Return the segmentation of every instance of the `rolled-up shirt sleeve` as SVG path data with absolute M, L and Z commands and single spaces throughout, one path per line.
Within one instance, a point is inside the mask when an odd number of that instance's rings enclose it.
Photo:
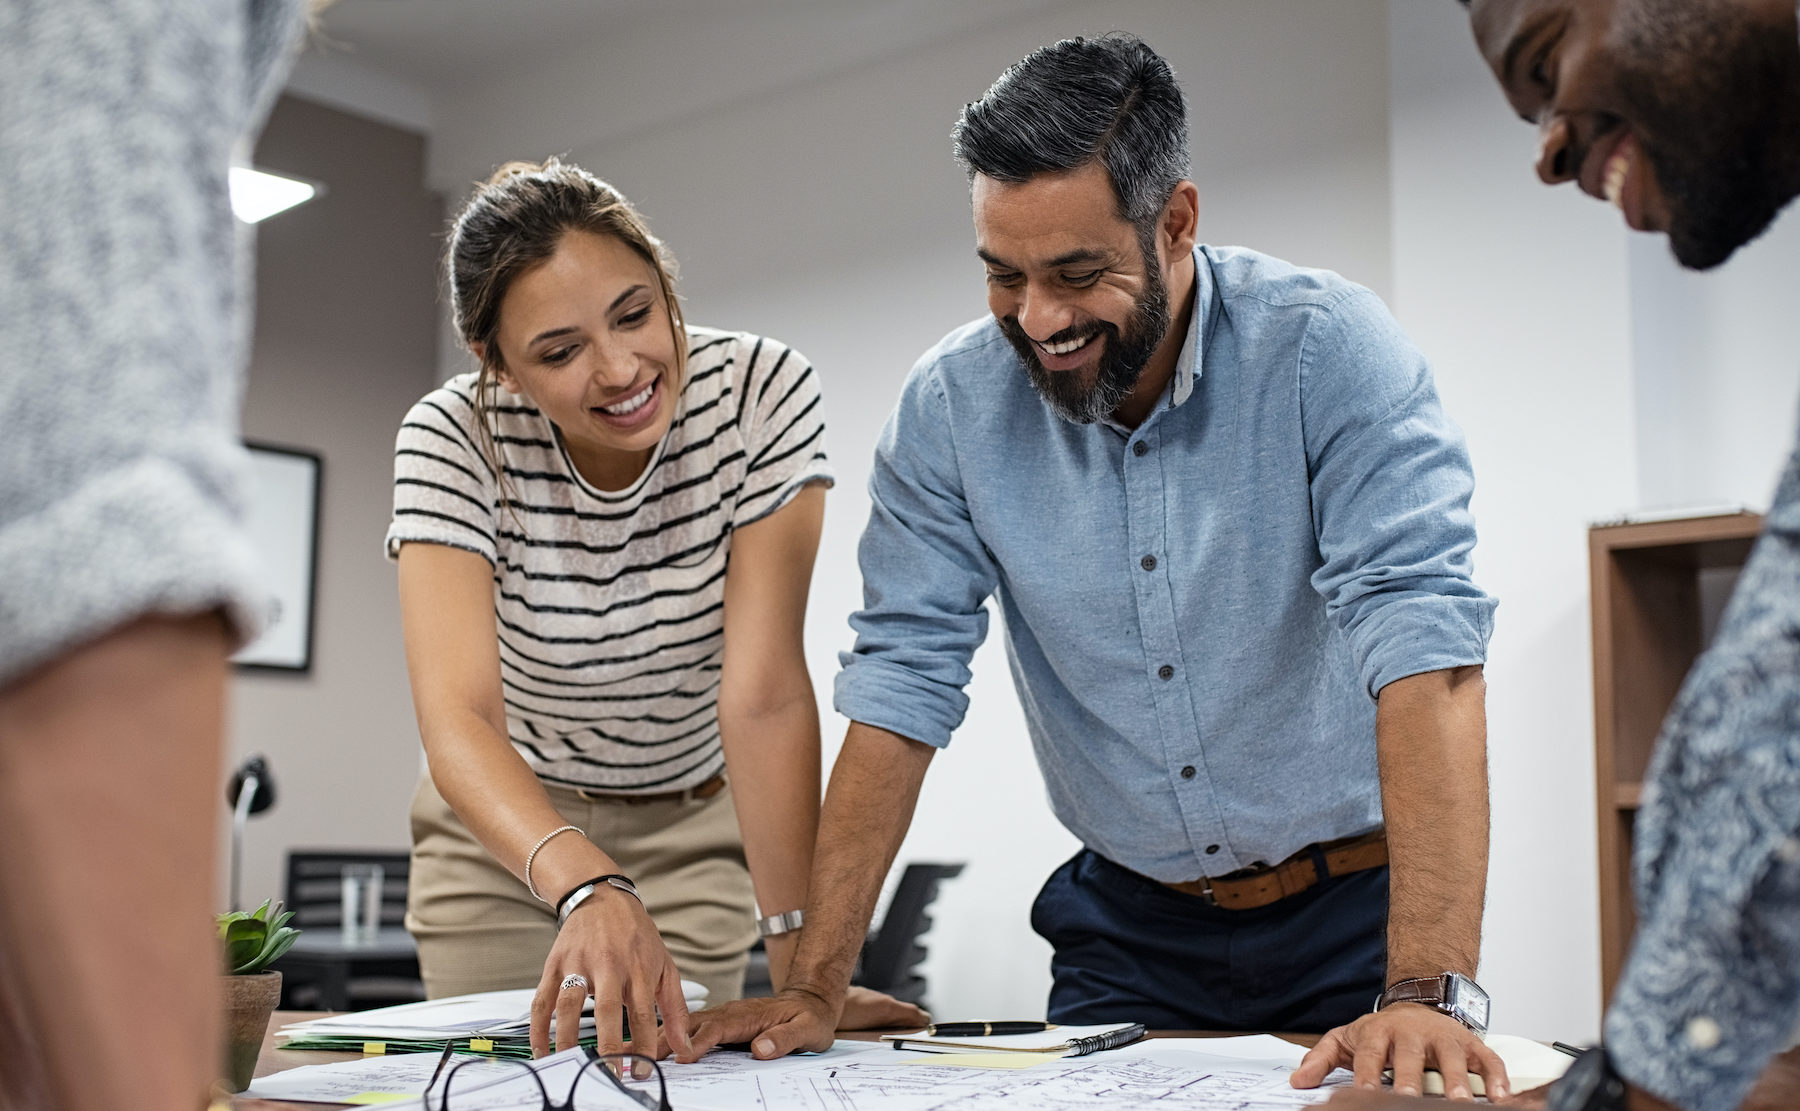
M 913 371 L 877 445 L 870 482 L 871 512 L 858 549 L 864 588 L 864 607 L 849 619 L 857 637 L 852 651 L 839 654 L 842 668 L 835 682 L 834 708 L 848 718 L 943 748 L 966 714 L 970 659 L 987 634 L 988 614 L 984 604 L 997 585 L 997 571 L 972 522 L 960 479 L 954 436 L 942 390 L 928 355 Z
M 1474 584 L 1471 556 L 1477 537 L 1469 503 L 1474 481 L 1463 435 L 1442 410 L 1426 361 L 1373 293 L 1356 288 L 1321 312 L 1309 328 L 1301 363 L 1301 408 L 1321 566 L 1310 577 L 1332 620 L 1347 638 L 1361 680 L 1372 698 L 1387 684 L 1409 675 L 1484 662 L 1496 601 Z

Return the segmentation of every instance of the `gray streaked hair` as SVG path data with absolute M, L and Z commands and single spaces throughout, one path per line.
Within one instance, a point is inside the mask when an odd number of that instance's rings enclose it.
M 1071 38 L 1040 48 L 1008 68 L 980 99 L 964 108 L 953 130 L 956 157 L 972 182 L 977 173 L 1003 182 L 1023 182 L 1038 174 L 1073 170 L 1098 159 L 1113 185 L 1120 216 L 1135 225 L 1143 242 L 1152 242 L 1154 227 L 1176 184 L 1188 176 L 1190 166 L 1184 96 L 1168 63 L 1140 39 L 1122 32 L 1095 38 Z

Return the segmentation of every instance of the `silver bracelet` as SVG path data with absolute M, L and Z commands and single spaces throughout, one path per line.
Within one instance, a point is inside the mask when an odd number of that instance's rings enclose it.
M 524 868 L 524 875 L 530 894 L 541 902 L 549 902 L 536 889 L 531 875 L 532 864 L 536 855 L 545 844 L 560 833 L 570 831 L 576 832 L 586 836 L 584 831 L 572 825 L 564 825 L 551 831 L 538 840 L 527 855 Z
M 759 936 L 765 938 L 790 933 L 802 927 L 804 923 L 804 913 L 800 908 L 790 911 L 762 918 L 756 923 Z
M 578 887 L 564 897 L 557 915 L 559 929 L 564 925 L 570 915 L 602 886 L 612 886 L 629 894 L 642 905 L 642 899 L 632 882 L 620 876 L 610 876 L 603 879 L 586 883 Z

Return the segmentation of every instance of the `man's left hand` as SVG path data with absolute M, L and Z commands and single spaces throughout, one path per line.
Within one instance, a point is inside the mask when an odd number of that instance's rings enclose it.
M 1306 1056 L 1289 1080 L 1294 1088 L 1316 1088 L 1335 1067 L 1352 1068 L 1358 1089 L 1380 1089 L 1383 1070 L 1392 1067 L 1394 1093 L 1414 1096 L 1422 1093 L 1424 1069 L 1433 1067 L 1442 1075 L 1447 1098 L 1472 1100 L 1468 1076 L 1471 1071 L 1481 1076 L 1490 1100 L 1505 1099 L 1510 1089 L 1504 1063 L 1474 1033 L 1454 1019 L 1430 1007 L 1414 1003 L 1397 1003 L 1328 1032 Z

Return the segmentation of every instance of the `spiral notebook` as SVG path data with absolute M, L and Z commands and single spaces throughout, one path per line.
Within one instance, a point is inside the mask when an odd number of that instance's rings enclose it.
M 1145 1037 L 1146 1027 L 1140 1023 L 1094 1025 L 1058 1025 L 1041 1032 L 1004 1035 L 961 1037 L 933 1037 L 923 1033 L 906 1035 L 883 1035 L 882 1040 L 890 1043 L 895 1049 L 944 1053 L 1005 1051 L 1070 1056 L 1078 1056 L 1126 1045 Z

